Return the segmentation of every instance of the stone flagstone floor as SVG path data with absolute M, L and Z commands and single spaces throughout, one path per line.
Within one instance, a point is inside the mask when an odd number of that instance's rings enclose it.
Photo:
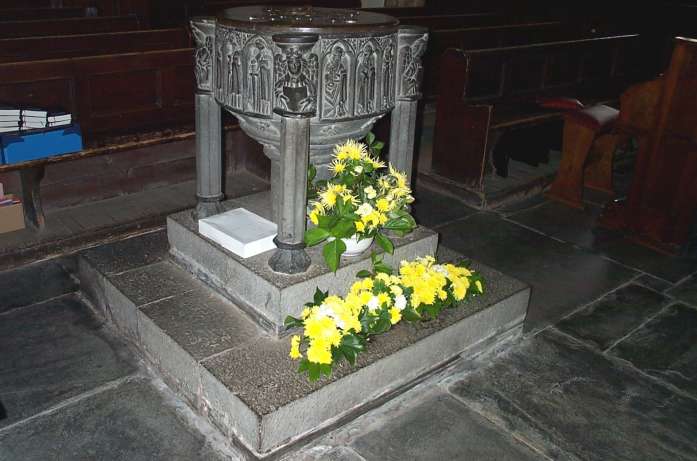
M 697 262 L 661 256 L 592 229 L 598 209 L 591 204 L 584 213 L 538 199 L 493 213 L 478 212 L 427 190 L 418 190 L 415 212 L 419 221 L 441 232 L 441 243 L 533 286 L 525 338 L 475 360 L 463 357 L 452 366 L 394 400 L 284 455 L 286 460 L 516 460 L 539 459 L 602 460 L 697 460 Z M 210 460 L 237 459 L 242 455 L 226 445 L 217 431 L 193 415 L 133 353 L 122 340 L 93 314 L 79 292 L 74 257 L 66 257 L 0 273 L 0 460 L 63 460 L 100 459 L 151 460 Z M 143 264 L 154 264 L 166 257 L 165 233 L 161 230 L 133 239 L 89 250 L 108 272 L 127 274 Z

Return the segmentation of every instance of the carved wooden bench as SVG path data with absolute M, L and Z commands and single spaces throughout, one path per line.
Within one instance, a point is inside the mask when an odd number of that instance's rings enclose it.
M 536 103 L 541 96 L 562 96 L 578 98 L 584 101 L 612 101 L 631 83 L 641 79 L 639 36 L 634 34 L 496 48 L 470 50 L 450 49 L 442 56 L 441 75 L 437 105 L 431 170 L 436 174 L 475 190 L 482 190 L 485 175 L 493 171 L 490 153 L 499 134 L 508 129 L 541 124 L 561 117 L 562 111 L 542 108 Z
M 71 112 L 82 128 L 85 148 L 82 152 L 27 162 L 0 166 L 0 172 L 20 170 L 27 219 L 38 228 L 44 227 L 44 218 L 39 191 L 45 165 L 49 164 L 149 146 L 156 144 L 193 138 L 194 93 L 193 48 L 179 49 L 25 62 L 0 64 L 0 100 L 13 105 L 25 105 L 47 107 L 61 107 Z

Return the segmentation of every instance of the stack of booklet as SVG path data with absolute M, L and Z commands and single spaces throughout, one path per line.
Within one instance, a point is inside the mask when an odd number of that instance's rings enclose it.
M 22 108 L 0 105 L 0 133 L 5 132 L 14 132 L 20 130 L 42 129 L 55 127 L 66 126 L 72 124 L 72 118 L 70 113 L 63 111 L 53 111 L 40 108 Z
M 20 127 L 20 109 L 12 107 L 0 105 L 0 133 L 7 132 L 11 132 L 18 131 Z

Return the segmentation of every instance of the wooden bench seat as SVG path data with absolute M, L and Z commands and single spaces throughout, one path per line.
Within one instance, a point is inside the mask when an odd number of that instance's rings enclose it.
M 560 117 L 561 111 L 541 109 L 535 102 L 542 96 L 566 96 L 594 102 L 617 98 L 623 89 L 631 83 L 641 79 L 641 58 L 638 35 L 614 36 L 496 48 L 470 50 L 448 49 L 442 57 L 440 86 L 436 109 L 432 168 L 435 173 L 478 190 L 482 188 L 485 175 L 493 171 L 491 154 L 498 135 L 505 130 L 543 123 Z
M 0 38 L 64 35 L 116 32 L 142 29 L 138 16 L 132 15 L 127 16 L 109 16 L 76 18 L 27 20 L 23 21 L 0 21 Z
M 170 29 L 150 30 L 74 35 L 27 37 L 0 39 L 0 63 L 9 62 L 17 62 L 90 56 L 170 49 L 187 48 L 191 46 L 190 36 L 187 30 L 183 28 L 172 28 Z

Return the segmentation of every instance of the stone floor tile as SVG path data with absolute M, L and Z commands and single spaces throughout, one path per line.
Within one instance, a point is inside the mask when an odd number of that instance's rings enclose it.
M 259 328 L 238 309 L 206 287 L 201 287 L 192 291 L 145 306 L 140 312 L 149 319 L 197 360 L 201 360 L 214 354 L 233 348 L 239 347 L 252 342 L 261 334 Z
M 572 243 L 585 248 L 591 247 L 595 239 L 594 226 L 601 209 L 594 205 L 589 205 L 583 210 L 574 209 L 556 202 L 549 201 L 540 206 L 511 215 L 508 219 L 534 229 L 546 235 L 554 237 L 566 242 Z
M 145 265 L 161 261 L 166 257 L 169 247 L 165 229 L 118 241 L 87 250 L 83 254 L 99 271 L 105 274 L 119 273 Z
M 0 272 L 0 314 L 14 308 L 28 305 L 69 293 L 79 289 L 78 283 L 66 269 L 61 260 L 50 260 L 11 270 Z
M 415 191 L 415 201 L 412 207 L 412 213 L 417 222 L 422 225 L 428 227 L 436 226 L 471 214 L 477 211 L 454 200 L 445 197 L 428 189 L 422 187 Z
M 697 309 L 680 304 L 675 304 L 666 309 L 627 338 L 611 349 L 610 353 L 630 362 L 640 369 L 651 375 L 671 383 L 697 397 Z
M 567 243 L 563 243 L 537 233 L 489 213 L 479 213 L 439 229 L 442 244 L 462 253 L 467 257 L 483 263 L 533 286 L 531 300 L 525 327 L 527 331 L 538 329 L 552 323 L 586 303 L 590 302 L 635 277 L 637 273 L 589 251 L 577 248 Z
M 128 375 L 135 370 L 135 362 L 126 348 L 120 345 L 91 315 L 87 307 L 77 297 L 64 297 L 0 316 L 0 399 L 6 408 L 7 418 L 0 422 L 0 427 L 35 414 L 63 400 L 115 379 Z
M 634 283 L 645 286 L 654 290 L 658 292 L 664 292 L 669 289 L 674 285 L 669 282 L 652 276 L 648 274 L 644 274 L 634 280 Z
M 671 300 L 666 296 L 658 293 L 646 287 L 630 284 L 611 293 L 586 308 L 563 320 L 556 325 L 558 329 L 604 351 L 661 310 Z
M 176 412 L 147 381 L 131 381 L 72 403 L 61 411 L 50 414 L 0 433 L 0 445 L 2 449 L 2 459 L 6 461 L 82 460 L 174 461 L 215 460 L 223 459 L 207 443 L 202 435 L 181 421 Z
M 697 455 L 697 400 L 679 396 L 629 367 L 625 367 L 558 332 L 547 330 L 523 343 L 491 366 L 476 371 L 453 385 L 450 390 L 470 407 L 492 419 L 553 459 L 612 460 L 694 460 Z
M 110 282 L 137 306 L 142 305 L 180 294 L 199 288 L 201 284 L 197 282 L 187 273 L 169 261 L 165 261 L 142 267 L 109 277 Z
M 422 401 L 402 414 L 385 422 L 385 426 L 376 428 L 356 438 L 352 443 L 353 448 L 368 461 L 432 460 L 436 461 L 460 459 L 465 460 L 506 460 L 517 461 L 543 459 L 528 448 L 516 441 L 507 434 L 501 432 L 490 422 L 447 394 L 438 394 Z
M 697 307 L 697 275 L 694 275 L 674 287 L 667 292 L 669 295 L 674 297 L 684 302 L 692 305 Z
M 630 267 L 635 268 L 654 276 L 668 281 L 673 283 L 677 283 L 685 277 L 697 271 L 697 259 L 688 259 L 664 255 L 625 239 L 619 239 L 617 240 L 609 240 L 595 243 L 594 249 L 610 258 Z

